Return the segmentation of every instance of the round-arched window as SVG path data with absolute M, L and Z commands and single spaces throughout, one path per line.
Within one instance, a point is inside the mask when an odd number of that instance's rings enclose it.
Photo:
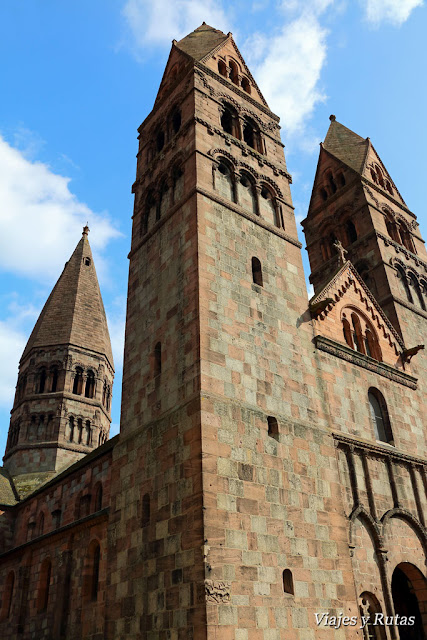
M 378 389 L 371 387 L 368 392 L 368 397 L 371 421 L 373 426 L 376 440 L 394 445 L 394 441 L 387 407 L 384 397 Z

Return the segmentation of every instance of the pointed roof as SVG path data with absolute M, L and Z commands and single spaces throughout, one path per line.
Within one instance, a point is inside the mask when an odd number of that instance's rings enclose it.
M 31 349 L 59 345 L 70 344 L 105 355 L 113 368 L 113 357 L 105 312 L 87 234 L 89 229 L 85 227 L 81 238 L 69 261 L 65 265 L 64 269 L 42 310 L 25 348 L 21 360 L 28 355 Z
M 330 299 L 329 308 L 333 308 L 337 304 L 351 284 L 357 283 L 357 286 L 362 293 L 362 296 L 358 295 L 357 305 L 362 307 L 368 316 L 371 316 L 372 321 L 376 320 L 377 327 L 382 327 L 384 335 L 388 334 L 389 339 L 394 341 L 397 347 L 403 350 L 405 346 L 402 339 L 363 280 L 357 270 L 348 259 L 344 264 L 340 265 L 333 275 L 322 289 L 310 299 L 309 303 L 310 307 L 314 307 L 318 303 L 323 300 Z M 341 296 L 335 295 L 334 294 L 334 288 L 341 288 Z M 346 286 L 342 286 L 343 280 L 347 280 Z M 332 299 L 328 296 L 334 295 Z
M 330 116 L 331 123 L 328 130 L 325 140 L 323 144 L 323 148 L 350 167 L 361 174 L 363 170 L 366 158 L 369 148 L 369 138 L 364 139 L 337 121 L 334 116 Z
M 179 41 L 175 43 L 175 46 L 188 55 L 198 61 L 200 61 L 214 49 L 225 41 L 230 36 L 225 34 L 221 31 L 217 30 L 203 22 L 203 24 Z

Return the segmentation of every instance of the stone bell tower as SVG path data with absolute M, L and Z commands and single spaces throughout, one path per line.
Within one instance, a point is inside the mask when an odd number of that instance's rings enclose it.
M 111 395 L 114 373 L 112 353 L 106 318 L 88 238 L 89 229 L 85 226 L 81 239 L 51 293 L 39 317 L 21 357 L 17 384 L 4 461 L 4 465 L 14 480 L 18 493 L 22 497 L 103 443 L 108 437 L 111 419 L 110 414 Z
M 112 502 L 115 508 L 109 531 L 109 567 L 112 578 L 107 599 L 109 615 L 108 637 L 164 639 L 277 638 L 290 630 L 314 626 L 314 612 L 323 607 L 344 606 L 350 599 L 348 549 L 342 536 L 332 546 L 321 543 L 340 529 L 338 481 L 322 403 L 316 386 L 311 325 L 299 243 L 290 192 L 290 181 L 279 133 L 278 117 L 272 113 L 231 36 L 204 24 L 178 42 L 174 41 L 153 109 L 140 127 L 129 278 L 120 440 L 113 452 Z M 324 454 L 313 467 L 313 456 L 320 446 Z

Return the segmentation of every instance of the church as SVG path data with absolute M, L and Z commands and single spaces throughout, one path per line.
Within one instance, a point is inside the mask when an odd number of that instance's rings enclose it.
M 427 284 L 427 255 L 415 215 L 410 211 L 372 143 L 332 117 L 321 149 L 304 227 L 314 295 L 307 299 L 302 259 L 278 117 L 271 110 L 231 36 L 204 24 L 178 42 L 174 40 L 154 106 L 139 128 L 131 239 L 120 434 L 109 440 L 114 366 L 106 318 L 86 228 L 47 301 L 22 353 L 0 481 L 0 639 L 5 640 L 423 640 L 427 639 L 426 525 L 427 486 L 425 432 Z

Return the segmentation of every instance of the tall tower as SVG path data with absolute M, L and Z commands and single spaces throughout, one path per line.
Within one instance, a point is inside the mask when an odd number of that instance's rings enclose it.
M 21 357 L 15 398 L 13 406 L 4 461 L 4 465 L 14 480 L 18 493 L 22 497 L 103 443 L 108 437 L 110 425 L 110 404 L 114 373 L 112 353 L 106 318 L 88 238 L 89 229 L 85 226 L 81 239 L 51 293 L 39 317 Z
M 330 126 L 321 148 L 308 215 L 303 224 L 305 230 L 311 269 L 310 279 L 316 292 L 328 281 L 336 267 L 336 250 L 333 244 L 337 238 L 346 249 L 347 255 L 391 321 L 404 338 L 415 339 L 414 330 L 421 339 L 427 314 L 427 255 L 424 241 L 419 232 L 416 216 L 410 211 L 368 137 L 364 139 L 335 120 L 335 116 L 330 116 Z
M 318 384 L 312 330 L 287 168 L 279 135 L 278 117 L 272 113 L 231 37 L 204 24 L 179 42 L 174 41 L 153 110 L 140 126 L 130 264 L 120 440 L 114 451 L 109 559 L 108 637 L 135 638 L 279 638 L 290 629 L 300 639 L 299 630 L 315 626 L 315 612 L 339 606 L 352 611 L 351 573 L 335 459 Z M 324 637 L 335 637 L 333 628 Z
M 329 411 L 329 423 L 337 453 L 343 509 L 347 519 L 349 549 L 352 562 L 352 578 L 360 611 L 363 615 L 386 614 L 391 622 L 387 631 L 368 623 L 364 632 L 365 638 L 425 638 L 427 633 L 427 585 L 425 567 L 427 542 L 425 525 L 427 504 L 425 414 L 427 360 L 425 355 L 426 327 L 427 256 L 416 218 L 407 206 L 369 139 L 364 139 L 331 117 L 331 123 L 320 153 L 308 215 L 303 223 L 312 272 L 310 278 L 316 291 L 310 303 L 315 334 L 314 343 L 319 354 L 318 367 L 323 380 L 324 398 Z

